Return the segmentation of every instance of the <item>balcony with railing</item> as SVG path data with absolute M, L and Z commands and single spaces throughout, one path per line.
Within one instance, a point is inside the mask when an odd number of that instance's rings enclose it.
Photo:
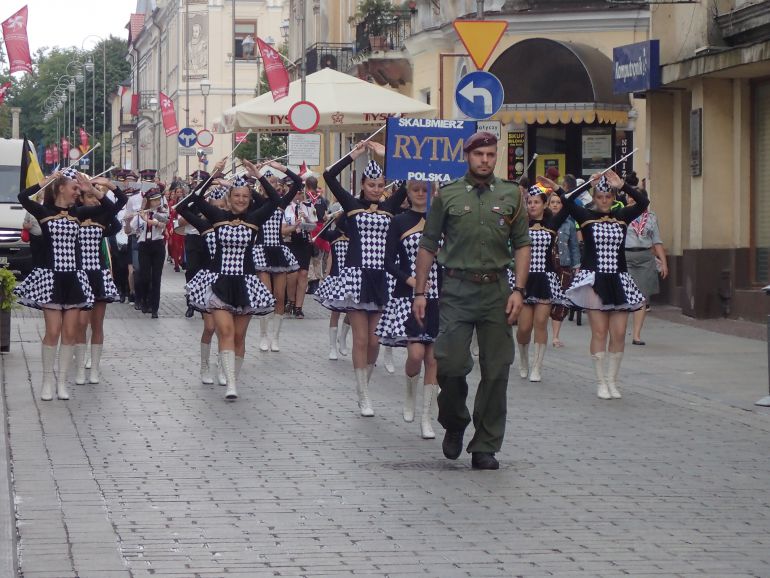
M 308 75 L 325 68 L 330 68 L 344 72 L 350 69 L 354 54 L 354 45 L 347 43 L 316 43 L 308 48 L 306 52 L 306 71 Z
M 355 55 L 352 60 L 350 72 L 362 78 L 370 78 L 381 85 L 388 85 L 397 88 L 411 81 L 411 65 L 404 52 L 404 46 L 406 39 L 412 35 L 412 31 L 414 10 L 396 10 L 383 21 L 378 22 L 373 30 L 371 23 L 366 21 L 361 22 L 356 25 Z

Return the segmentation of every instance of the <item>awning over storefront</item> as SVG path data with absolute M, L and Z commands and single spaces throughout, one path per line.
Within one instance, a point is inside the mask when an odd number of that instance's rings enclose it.
M 616 95 L 613 91 L 612 60 L 596 48 L 578 43 L 564 42 L 543 38 L 532 38 L 516 43 L 501 54 L 490 68 L 490 72 L 499 78 L 505 90 L 504 106 L 496 116 L 500 121 L 532 124 L 567 123 L 625 123 L 628 118 L 627 113 L 630 107 L 627 95 Z

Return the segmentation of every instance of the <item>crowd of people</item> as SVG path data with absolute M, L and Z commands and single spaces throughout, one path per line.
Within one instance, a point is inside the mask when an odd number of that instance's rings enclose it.
M 260 317 L 259 350 L 279 353 L 282 321 L 287 314 L 302 320 L 310 269 L 326 272 L 313 295 L 330 313 L 328 359 L 351 354 L 356 405 L 361 416 L 373 416 L 375 404 L 369 384 L 381 348 L 405 347 L 403 420 L 414 422 L 422 374 L 421 437 L 435 438 L 431 417 L 435 403 L 445 432 L 442 446 L 445 457 L 456 460 L 462 452 L 464 431 L 472 421 L 476 432 L 467 447 L 474 469 L 495 469 L 505 430 L 508 376 L 514 357 L 514 324 L 521 378 L 541 382 L 550 321 L 554 328 L 553 347 L 562 347 L 558 329 L 570 309 L 586 310 L 591 328 L 590 350 L 600 399 L 620 398 L 619 374 L 629 313 L 634 312 L 633 344 L 641 344 L 642 313 L 668 269 L 654 214 L 648 211 L 649 200 L 632 175 L 625 181 L 609 169 L 585 183 L 569 175 L 540 175 L 534 184 L 501 180 L 493 174 L 497 158 L 497 137 L 481 132 L 465 141 L 463 149 L 469 167 L 466 176 L 438 189 L 422 181 L 387 182 L 377 159 L 385 156 L 384 145 L 363 140 L 322 174 L 334 202 L 330 207 L 313 174 L 302 177 L 276 161 L 255 164 L 245 159 L 228 177 L 223 159 L 210 174 L 197 170 L 186 183 L 176 178 L 167 188 L 152 171 L 118 171 L 112 178 L 90 178 L 69 168 L 20 193 L 19 200 L 35 222 L 36 269 L 15 289 L 20 303 L 43 310 L 46 331 L 42 343 L 42 400 L 68 399 L 68 369 L 75 362 L 75 383 L 97 383 L 104 344 L 103 322 L 107 303 L 127 300 L 155 319 L 159 314 L 162 274 L 167 257 L 186 278 L 187 317 L 202 316 L 200 380 L 226 386 L 225 399 L 237 400 L 250 320 Z M 362 155 L 370 156 L 357 191 L 347 191 L 339 175 Z M 477 355 L 482 374 L 472 415 L 466 405 L 468 376 Z M 213 336 L 217 335 L 217 376 L 210 361 Z M 347 331 L 353 334 L 348 352 Z

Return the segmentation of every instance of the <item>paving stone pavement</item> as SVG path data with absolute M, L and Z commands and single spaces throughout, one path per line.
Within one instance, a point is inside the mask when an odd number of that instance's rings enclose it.
M 279 576 L 770 576 L 770 463 L 766 458 L 770 437 L 770 412 L 750 405 L 767 391 L 765 344 L 649 319 L 646 348 L 628 348 L 623 370 L 623 400 L 607 402 L 596 399 L 587 353 L 587 327 L 564 324 L 565 349 L 548 351 L 542 384 L 529 384 L 512 371 L 507 435 L 498 472 L 474 472 L 465 454 L 455 463 L 442 458 L 439 439 L 420 440 L 419 421 L 406 425 L 401 418 L 402 377 L 378 367 L 373 376 L 374 419 L 357 416 L 350 359 L 327 361 L 326 313 L 308 302 L 306 320 L 286 320 L 280 353 L 260 353 L 255 346 L 259 326 L 254 322 L 237 403 L 224 402 L 223 388 L 198 382 L 199 319 L 184 319 L 179 277 L 168 273 L 160 320 L 151 320 L 128 305 L 110 305 L 101 385 L 73 386 L 71 401 L 39 401 L 41 317 L 27 309 L 16 312 L 11 353 L 1 357 L 15 527 L 15 562 L 23 578 L 236 577 Z M 404 352 L 396 351 L 396 365 L 403 364 Z M 6 498 L 0 474 L 0 503 Z

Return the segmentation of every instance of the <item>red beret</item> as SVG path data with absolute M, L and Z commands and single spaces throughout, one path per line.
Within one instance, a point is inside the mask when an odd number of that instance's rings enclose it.
M 498 141 L 496 136 L 489 132 L 482 131 L 475 133 L 465 141 L 463 150 L 466 154 L 477 148 L 494 145 L 496 146 Z

